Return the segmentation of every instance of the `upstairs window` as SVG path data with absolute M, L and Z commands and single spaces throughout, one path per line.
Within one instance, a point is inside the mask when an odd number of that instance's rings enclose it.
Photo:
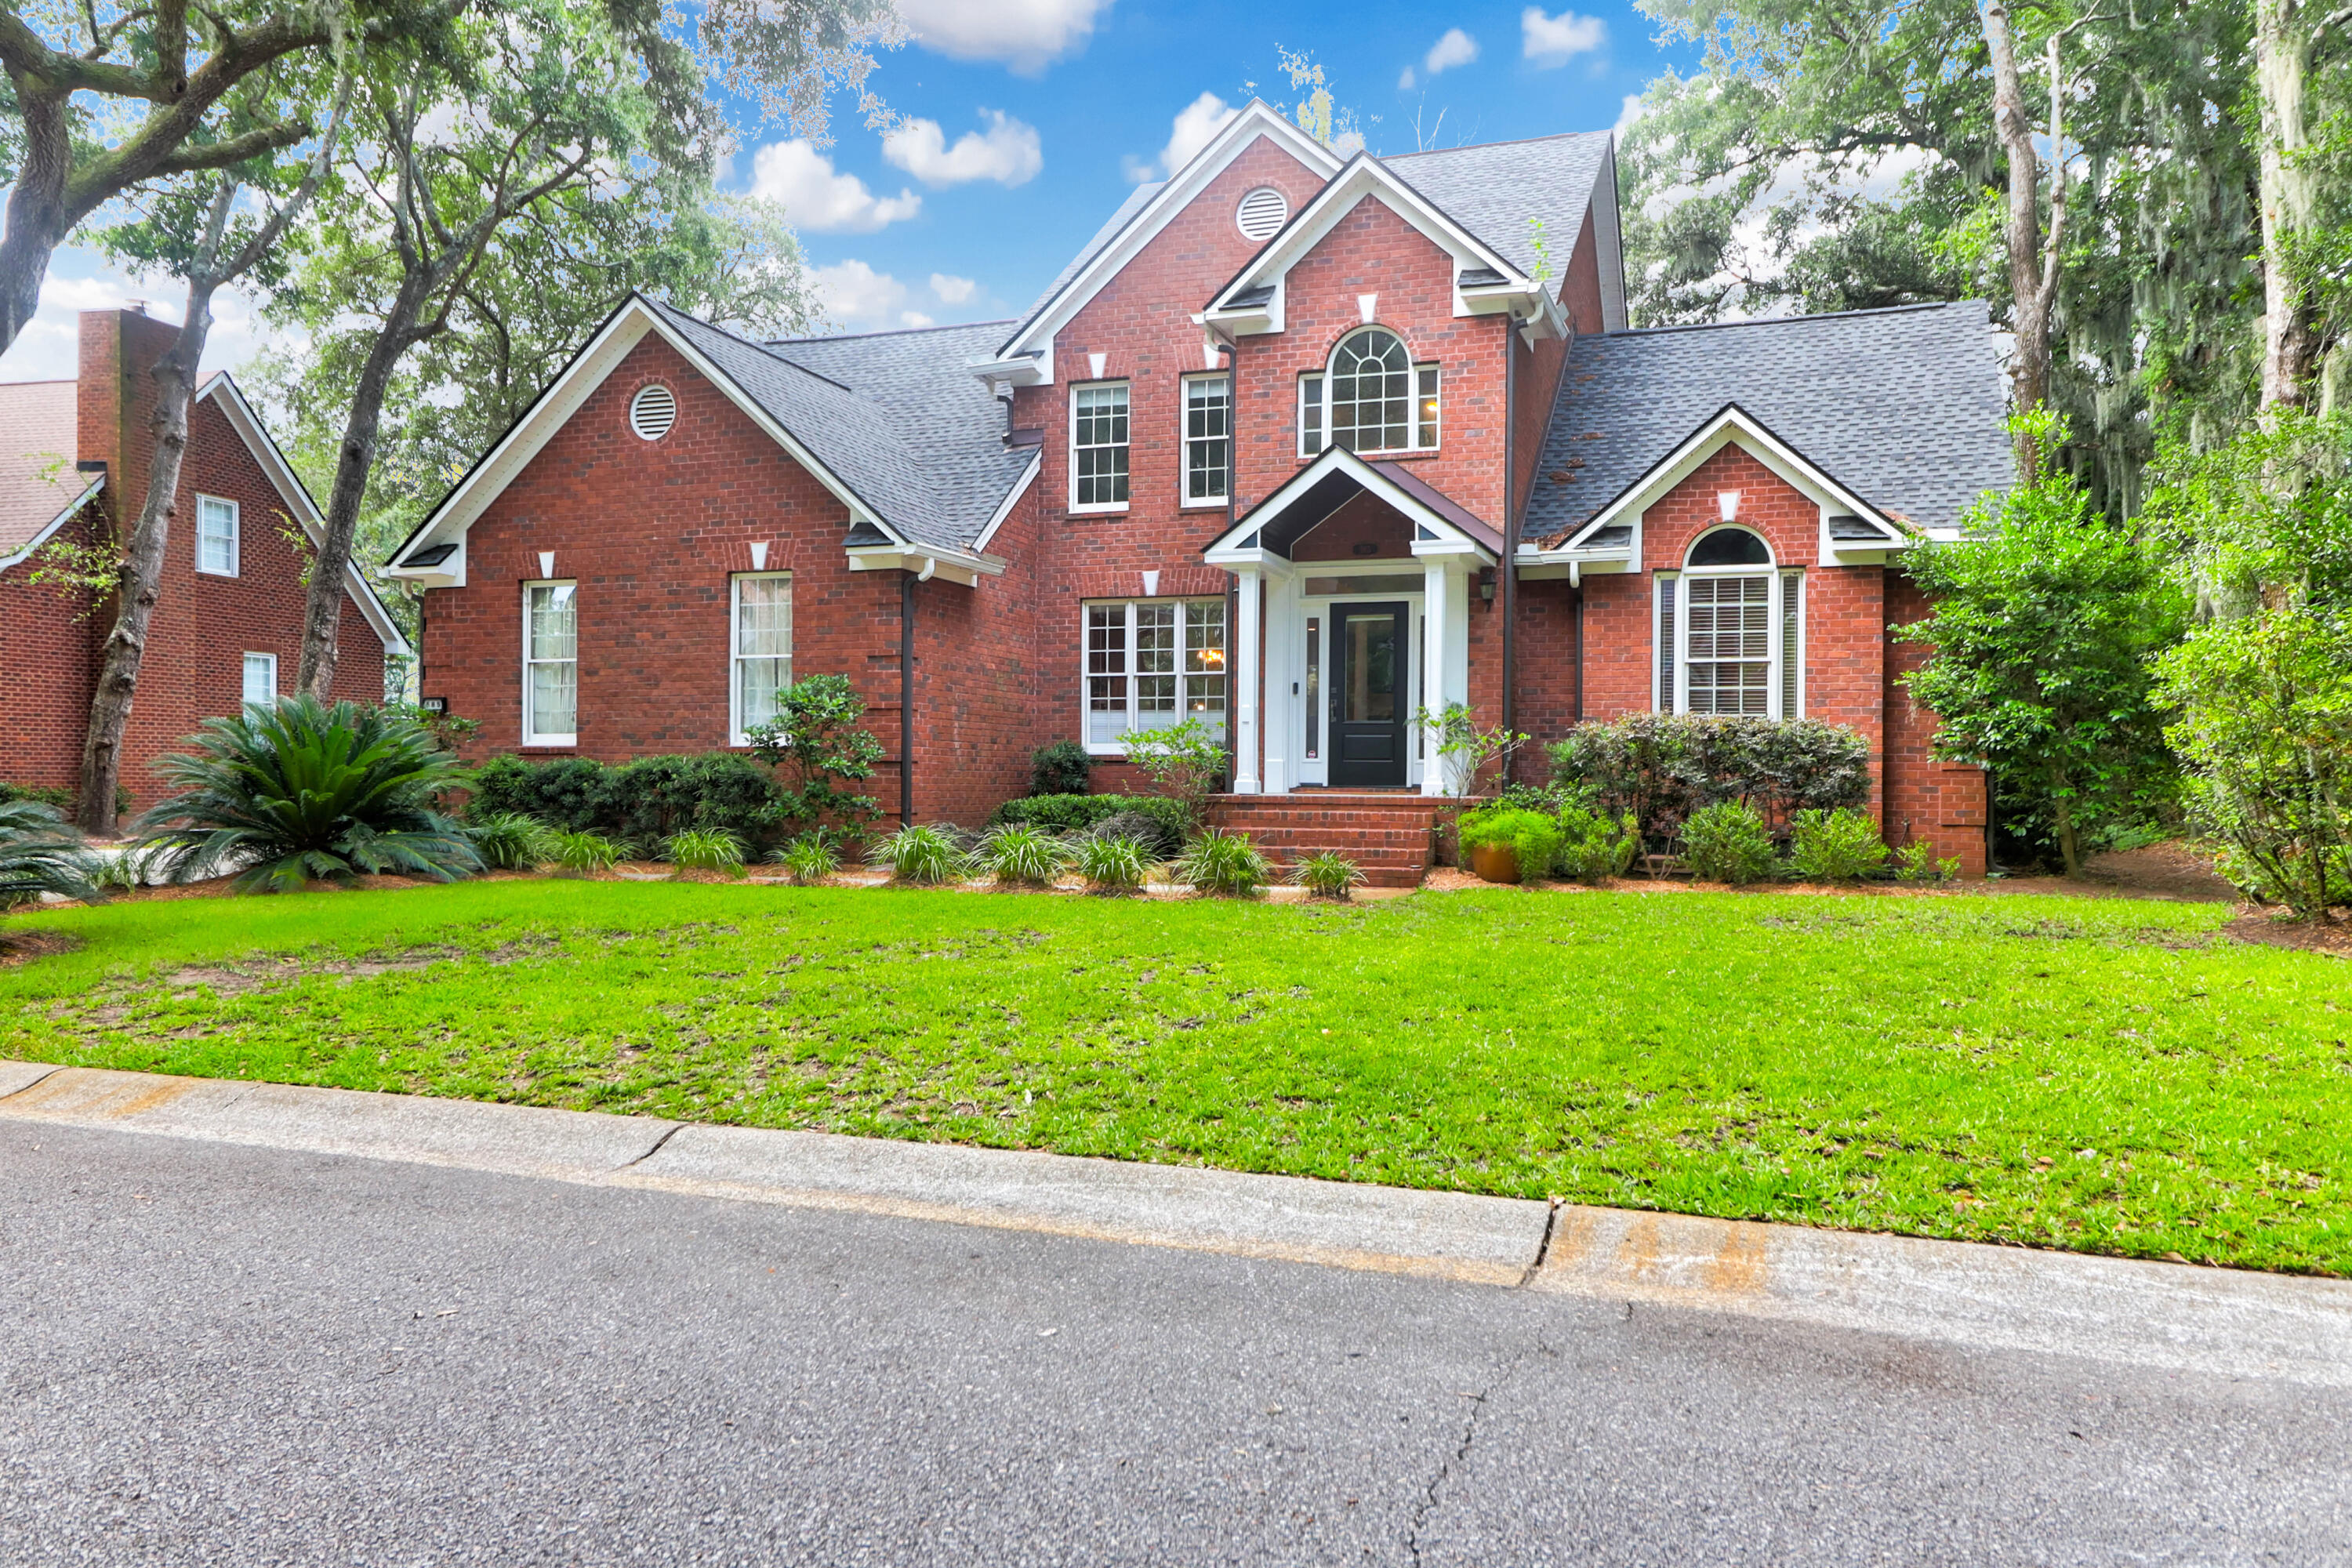
M 1072 469 L 1074 507 L 1080 510 L 1122 509 L 1128 504 L 1129 474 L 1129 385 L 1123 382 L 1075 388 L 1073 398 Z
M 210 574 L 235 576 L 239 573 L 239 506 L 236 501 L 201 495 L 196 498 L 196 570 Z
M 1191 377 L 1185 381 L 1185 475 L 1184 505 L 1223 504 L 1229 495 L 1232 463 L 1232 405 L 1230 379 L 1224 375 Z
M 1435 450 L 1440 439 L 1440 372 L 1436 363 L 1413 363 L 1402 339 L 1386 329 L 1372 326 L 1350 334 L 1338 344 L 1325 371 L 1300 378 L 1300 455 L 1311 458 L 1331 444 L 1364 454 Z

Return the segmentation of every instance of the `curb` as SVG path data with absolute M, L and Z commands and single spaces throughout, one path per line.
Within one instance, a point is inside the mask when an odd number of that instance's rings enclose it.
M 2205 1373 L 2352 1388 L 2352 1283 L 2065 1253 L 1118 1161 L 233 1080 L 191 1079 L 0 1060 L 0 1120 L 72 1125 L 797 1207 L 841 1210 L 1432 1278 L 1542 1294 L 1665 1305 L 1993 1349 L 2088 1357 Z

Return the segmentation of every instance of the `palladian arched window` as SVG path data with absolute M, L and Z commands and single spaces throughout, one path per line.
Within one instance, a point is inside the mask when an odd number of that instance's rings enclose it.
M 1334 444 L 1360 453 L 1433 450 L 1439 442 L 1439 367 L 1434 363 L 1414 364 L 1402 338 L 1383 327 L 1366 327 L 1343 338 L 1334 349 L 1325 371 L 1300 377 L 1301 456 L 1311 456 Z
M 1657 593 L 1660 706 L 1666 710 L 1696 714 L 1799 717 L 1803 710 L 1802 571 L 1778 568 L 1763 537 L 1746 527 L 1727 525 L 1709 530 L 1692 543 L 1681 572 L 1658 572 Z

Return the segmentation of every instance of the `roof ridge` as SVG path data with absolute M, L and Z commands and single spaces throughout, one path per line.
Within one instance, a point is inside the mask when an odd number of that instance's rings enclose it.
M 1535 142 L 1614 134 L 1614 130 L 1564 132 L 1538 136 L 1507 139 L 1488 142 L 1472 143 L 1452 148 L 1428 148 L 1393 154 L 1372 154 L 1384 162 L 1506 146 L 1531 144 Z
M 1582 334 L 1608 339 L 1775 325 L 1786 325 L 1854 318 L 1947 310 L 1968 304 L 1980 304 L 1984 301 L 1969 299 L 1822 312 L 1804 312 L 1784 316 L 1753 317 L 1719 321 L 1680 323 L 1642 328 L 1627 328 L 1598 334 Z
M 728 329 L 704 320 L 663 300 L 651 300 L 657 306 L 738 345 L 755 351 L 780 364 L 793 369 L 854 396 L 872 401 L 847 385 L 786 357 L 761 342 L 744 337 Z
M 761 345 L 773 350 L 791 343 L 824 342 L 850 341 L 870 338 L 916 335 L 923 333 L 999 326 L 1017 321 L 1018 318 L 1003 318 L 959 323 L 939 323 L 919 328 L 882 329 L 869 331 L 819 334 L 762 341 Z

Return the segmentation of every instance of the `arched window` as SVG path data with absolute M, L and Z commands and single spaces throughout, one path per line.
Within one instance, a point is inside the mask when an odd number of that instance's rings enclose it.
M 1312 456 L 1333 444 L 1361 453 L 1432 450 L 1439 441 L 1439 367 L 1433 363 L 1413 364 L 1402 339 L 1386 328 L 1366 327 L 1341 339 L 1324 371 L 1301 377 L 1301 456 Z
M 1689 548 L 1682 573 L 1660 573 L 1658 589 L 1661 708 L 1695 714 L 1799 717 L 1802 710 L 1802 572 L 1776 570 L 1771 551 L 1759 534 L 1742 526 L 1722 526 L 1702 534 Z

